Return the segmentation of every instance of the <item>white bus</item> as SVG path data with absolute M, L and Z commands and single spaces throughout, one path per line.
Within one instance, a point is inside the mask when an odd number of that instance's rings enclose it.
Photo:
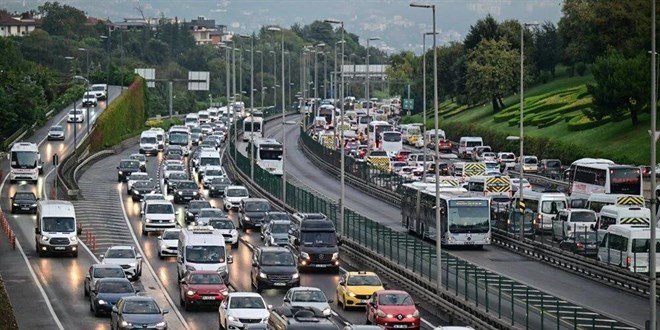
M 325 129 L 331 129 L 334 127 L 336 111 L 333 105 L 329 105 L 325 104 L 327 105 L 321 105 L 317 110 L 316 114 L 316 118 L 321 117 L 325 118 L 326 126 L 325 124 Z
M 480 248 L 491 243 L 491 211 L 489 198 L 472 196 L 467 195 L 465 189 L 455 188 L 444 188 L 440 190 L 441 240 L 441 245 L 473 245 Z M 436 198 L 434 188 L 429 189 L 427 184 L 409 183 L 403 185 L 402 202 L 402 224 L 408 231 L 413 232 L 421 237 L 436 240 L 436 219 L 435 202 Z
M 387 131 L 393 131 L 393 126 L 385 121 L 378 121 L 374 120 L 369 123 L 368 128 L 368 134 L 370 142 L 371 143 L 376 145 L 376 149 L 380 148 L 380 133 Z
M 401 132 L 395 131 L 385 131 L 380 134 L 379 138 L 380 142 L 380 150 L 386 151 L 389 157 L 394 157 L 399 151 L 403 149 L 403 146 Z
M 251 137 L 254 141 L 254 139 L 263 138 L 263 117 L 249 116 L 243 120 L 243 141 L 246 142 L 251 140 Z
M 283 175 L 283 145 L 274 139 L 259 138 L 259 139 L 254 140 L 254 147 L 251 149 L 248 142 L 248 151 L 252 150 L 253 154 L 253 158 L 257 165 L 263 169 L 274 175 Z
M 569 173 L 569 191 L 572 200 L 583 199 L 588 199 L 591 194 L 597 193 L 614 194 L 643 195 L 642 176 L 640 168 L 635 166 L 610 164 L 611 163 L 579 163 L 570 166 Z
M 187 114 L 184 120 L 184 123 L 186 127 L 193 128 L 199 125 L 199 115 L 196 113 L 190 113 L 188 114 Z
M 372 116 L 363 115 L 361 116 L 358 115 L 357 120 L 357 133 L 362 132 L 366 134 L 366 129 L 367 131 L 368 126 L 373 120 Z
M 189 154 L 191 145 L 190 132 L 189 128 L 184 126 L 176 125 L 170 128 L 168 132 L 168 145 L 174 145 L 181 146 L 186 156 Z
M 10 183 L 15 183 L 22 180 L 31 181 L 36 183 L 40 174 L 42 174 L 42 167 L 43 163 L 41 160 L 38 147 L 35 143 L 25 142 L 18 142 L 13 145 L 10 152 Z

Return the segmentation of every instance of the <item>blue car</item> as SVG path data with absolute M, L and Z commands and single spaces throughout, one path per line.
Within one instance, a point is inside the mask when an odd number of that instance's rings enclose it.
M 97 281 L 96 284 L 90 293 L 90 309 L 94 314 L 95 316 L 110 315 L 113 307 L 121 297 L 133 296 L 137 294 L 138 290 L 134 289 L 134 288 L 129 280 L 125 278 L 102 278 Z

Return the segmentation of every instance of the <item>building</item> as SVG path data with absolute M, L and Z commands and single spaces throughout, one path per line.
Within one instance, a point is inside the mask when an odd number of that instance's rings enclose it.
M 195 40 L 197 45 L 206 44 L 218 44 L 224 40 L 226 32 L 226 26 L 222 25 L 216 25 L 215 20 L 211 19 L 207 19 L 203 16 L 199 16 L 197 19 L 193 19 L 188 25 L 191 32 Z
M 18 36 L 22 36 L 26 35 L 30 33 L 41 26 L 41 20 L 27 15 L 18 16 L 14 16 L 4 11 L 0 11 L 0 37 Z

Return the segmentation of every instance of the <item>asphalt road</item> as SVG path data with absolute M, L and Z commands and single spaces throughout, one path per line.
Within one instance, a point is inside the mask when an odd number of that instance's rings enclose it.
M 26 283 L 26 287 L 40 286 L 44 293 L 31 296 L 21 296 L 21 292 L 17 294 L 10 289 L 10 298 L 15 306 L 18 321 L 21 328 L 61 329 L 96 328 L 98 321 L 88 313 L 88 303 L 82 299 L 82 285 L 85 271 L 93 262 L 92 256 L 82 250 L 77 259 L 65 257 L 39 258 L 34 249 L 34 230 L 36 218 L 34 215 L 11 215 L 9 198 L 17 189 L 34 191 L 37 196 L 45 199 L 52 183 L 54 170 L 51 161 L 52 154 L 57 153 L 61 159 L 72 151 L 74 138 L 74 125 L 76 125 L 78 143 L 86 131 L 89 118 L 93 122 L 106 106 L 106 102 L 100 102 L 96 108 L 90 108 L 84 123 L 66 124 L 66 118 L 70 107 L 59 113 L 32 136 L 23 140 L 38 143 L 44 166 L 44 175 L 40 177 L 37 185 L 21 183 L 9 184 L 6 175 L 0 185 L 0 192 L 2 208 L 16 234 L 17 242 L 24 254 L 25 261 L 29 267 L 24 269 L 29 273 L 33 272 L 33 278 L 39 282 Z M 64 141 L 45 141 L 49 126 L 59 123 L 64 124 L 66 137 Z M 118 96 L 120 91 L 118 87 L 109 87 L 109 101 Z M 3 277 L 12 269 L 1 269 Z M 41 296 L 46 296 L 47 300 L 40 301 Z M 2 170 L 8 174 L 8 166 Z M 35 312 L 40 312 L 39 317 L 35 317 Z M 80 108 L 80 100 L 75 104 Z M 18 264 L 10 267 L 23 267 Z
M 502 248 L 491 245 L 480 251 L 471 250 L 449 249 L 449 253 L 479 266 L 575 304 L 588 307 L 603 314 L 615 316 L 625 321 L 642 326 L 648 317 L 648 299 L 637 296 L 527 258 Z M 312 189 L 336 201 L 340 194 L 339 180 L 313 165 L 305 156 L 298 145 L 299 127 L 292 127 L 286 130 L 286 166 L 287 176 L 305 184 Z M 400 209 L 361 192 L 353 186 L 347 184 L 345 189 L 346 207 L 377 221 L 395 230 L 402 231 Z M 267 126 L 266 134 L 282 141 L 282 130 L 269 131 Z

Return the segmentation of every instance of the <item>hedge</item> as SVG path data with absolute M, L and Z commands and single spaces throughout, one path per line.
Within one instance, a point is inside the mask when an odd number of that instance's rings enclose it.
M 574 117 L 568 121 L 568 129 L 571 131 L 577 131 L 584 130 L 597 127 L 606 123 L 610 121 L 609 117 L 604 118 L 601 120 L 594 120 L 590 118 L 583 114 L 581 114 Z
M 145 121 L 146 105 L 146 83 L 141 77 L 137 77 L 123 94 L 109 104 L 107 109 L 99 116 L 96 122 L 96 127 L 91 137 L 91 151 L 98 151 L 109 147 L 119 143 L 127 136 L 133 136 L 143 130 Z
M 162 128 L 166 131 L 169 130 L 170 127 L 174 125 L 179 125 L 184 124 L 182 120 L 178 118 L 174 118 L 170 119 L 159 119 L 161 120 L 154 119 L 148 120 L 145 122 L 145 126 L 149 128 L 157 127 Z

